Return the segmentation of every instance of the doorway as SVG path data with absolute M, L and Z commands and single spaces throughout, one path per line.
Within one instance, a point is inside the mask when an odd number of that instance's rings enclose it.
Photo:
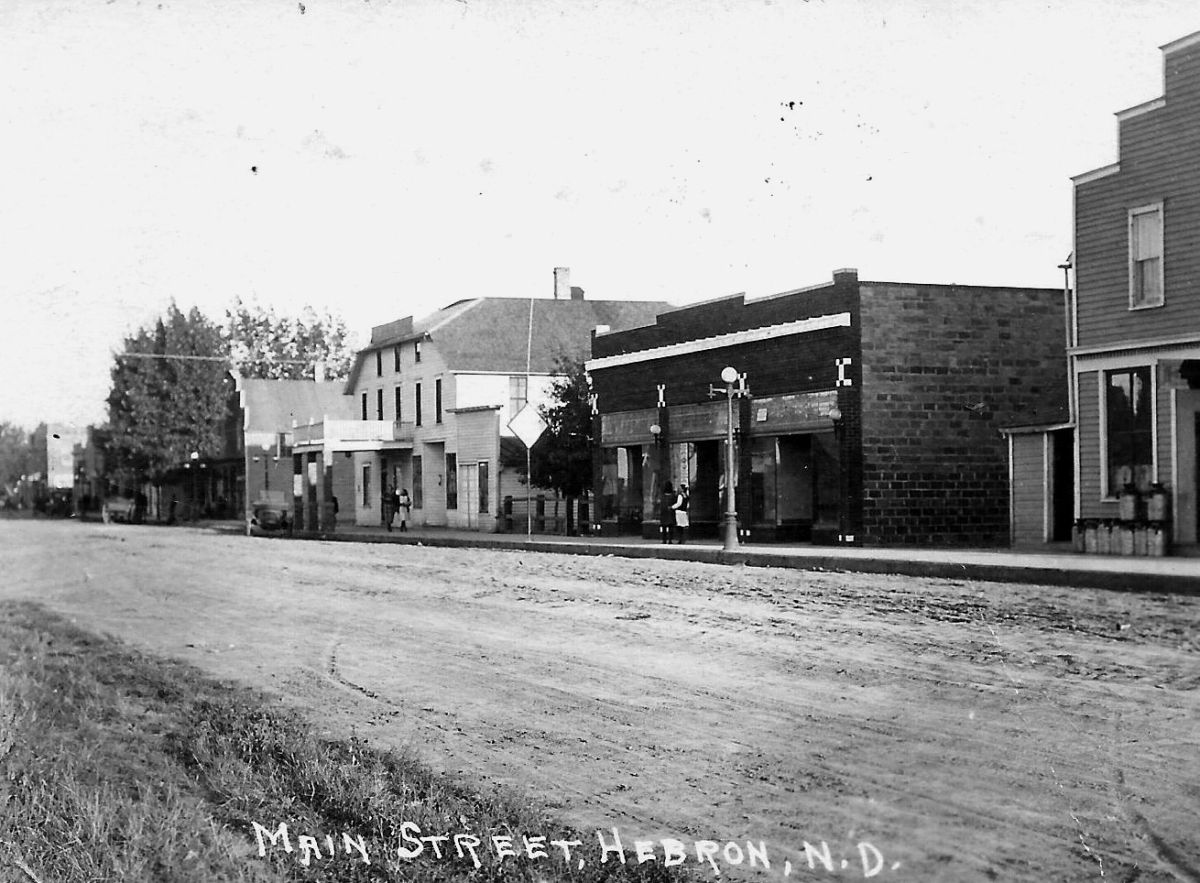
M 460 473 L 459 485 L 462 495 L 465 513 L 465 525 L 467 529 L 478 529 L 479 525 L 479 484 L 477 463 L 463 464 Z

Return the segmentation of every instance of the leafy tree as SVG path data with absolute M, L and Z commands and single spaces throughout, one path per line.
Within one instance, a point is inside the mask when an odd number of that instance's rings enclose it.
M 541 407 L 540 413 L 547 424 L 547 428 L 530 453 L 533 484 L 554 489 L 567 498 L 567 534 L 575 534 L 573 501 L 592 487 L 592 416 L 589 396 L 590 392 L 583 363 L 560 355 L 556 365 L 556 378 L 552 385 L 553 405 Z
M 22 476 L 38 471 L 34 465 L 35 457 L 30 434 L 24 428 L 3 420 L 0 424 L 0 486 L 11 489 Z
M 299 317 L 280 316 L 273 308 L 243 302 L 239 297 L 232 308 L 226 311 L 226 329 L 233 368 L 243 376 L 264 379 L 313 379 L 315 366 L 320 362 L 324 367 L 324 376 L 331 379 L 345 379 L 349 375 L 353 354 L 348 345 L 348 334 L 344 321 L 328 312 L 320 314 L 310 306 L 305 307 Z
M 160 479 L 166 471 L 187 462 L 192 450 L 206 456 L 222 451 L 227 392 L 228 346 L 220 329 L 194 307 L 185 314 L 172 302 L 165 316 L 157 320 L 151 328 L 142 328 L 126 340 L 124 351 L 116 357 L 112 373 L 113 385 L 108 398 L 109 420 L 112 436 L 110 450 L 124 470 Z

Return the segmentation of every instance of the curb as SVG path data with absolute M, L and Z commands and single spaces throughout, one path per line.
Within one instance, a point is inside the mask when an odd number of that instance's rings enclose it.
M 784 554 L 767 551 L 729 551 L 708 547 L 618 546 L 592 542 L 554 541 L 455 537 L 375 535 L 371 534 L 304 532 L 277 538 L 454 548 L 470 548 L 642 559 L 682 560 L 729 566 L 746 566 L 811 571 L 896 575 L 926 578 L 955 579 L 1047 585 L 1059 587 L 1153 593 L 1200 594 L 1200 579 L 1187 575 L 1054 568 L 1034 565 L 959 563 L 888 558 L 846 558 L 819 554 Z

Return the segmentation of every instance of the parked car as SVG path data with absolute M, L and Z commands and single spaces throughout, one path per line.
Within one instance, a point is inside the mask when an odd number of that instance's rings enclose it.
M 131 523 L 135 521 L 136 505 L 135 497 L 113 496 L 105 499 L 101 507 L 101 520 L 105 523 Z
M 290 526 L 290 515 L 288 509 L 281 504 L 269 502 L 258 502 L 253 504 L 247 532 L 251 535 L 267 535 L 287 531 Z

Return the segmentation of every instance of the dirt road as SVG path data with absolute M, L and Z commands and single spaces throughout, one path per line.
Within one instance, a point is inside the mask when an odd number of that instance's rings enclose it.
M 391 546 L 260 540 L 181 529 L 50 522 L 0 521 L 0 596 L 37 599 L 92 629 L 278 693 L 335 736 L 356 733 L 376 744 L 410 749 L 435 767 L 521 788 L 585 830 L 617 828 L 630 862 L 634 840 L 674 837 L 685 842 L 694 863 L 694 841 L 717 840 L 716 862 L 724 876 L 749 840 L 766 844 L 772 866 L 763 879 L 998 880 L 1200 880 L 1200 604 L 1195 599 L 939 580 L 732 568 L 688 563 Z

